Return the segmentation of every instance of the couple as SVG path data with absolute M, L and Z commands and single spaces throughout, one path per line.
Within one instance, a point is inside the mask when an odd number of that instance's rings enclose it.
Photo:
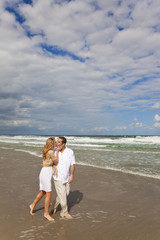
M 33 212 L 36 205 L 41 199 L 45 194 L 45 210 L 44 217 L 50 221 L 54 221 L 54 218 L 51 217 L 49 213 L 49 206 L 51 197 L 52 187 L 51 180 L 52 182 L 52 175 L 53 177 L 56 191 L 57 195 L 56 200 L 54 207 L 54 215 L 56 212 L 56 210 L 59 204 L 61 205 L 61 209 L 60 216 L 69 219 L 73 218 L 68 212 L 67 200 L 67 196 L 69 195 L 70 188 L 70 184 L 73 180 L 73 178 L 75 167 L 75 158 L 74 153 L 71 149 L 66 147 L 66 143 L 67 141 L 65 137 L 59 137 L 56 144 L 55 138 L 53 137 L 47 139 L 46 143 L 43 149 L 43 165 L 39 176 L 40 186 L 40 191 L 37 195 L 32 204 L 30 204 L 30 214 L 33 215 L 35 214 Z M 54 150 L 57 145 L 56 153 L 54 153 Z

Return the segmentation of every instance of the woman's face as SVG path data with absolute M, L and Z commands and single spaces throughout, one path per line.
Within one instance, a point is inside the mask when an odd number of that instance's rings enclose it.
M 53 149 L 56 145 L 56 141 L 54 140 L 53 139 L 52 143 Z

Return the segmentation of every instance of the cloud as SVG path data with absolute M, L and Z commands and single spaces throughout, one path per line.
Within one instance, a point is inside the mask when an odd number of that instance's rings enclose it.
M 152 106 L 152 109 L 160 109 L 160 102 L 158 102 L 156 103 Z
M 160 121 L 160 115 L 156 114 L 154 117 L 155 122 L 156 121 Z
M 156 114 L 154 117 L 154 122 L 155 120 L 154 127 L 159 128 L 160 126 L 160 115 Z
M 7 126 L 15 127 L 26 123 L 26 129 L 29 124 L 32 128 L 47 131 L 55 130 L 67 133 L 102 133 L 106 131 L 110 133 L 121 131 L 133 132 L 133 127 L 141 129 L 145 126 L 152 127 L 146 116 L 144 122 L 134 121 L 133 126 L 130 119 L 125 123 L 128 114 L 139 116 L 143 111 L 150 116 L 155 109 L 159 109 L 159 100 L 160 83 L 159 79 L 160 67 L 159 61 L 160 53 L 160 19 L 159 14 L 160 8 L 158 0 L 150 1 L 107 1 L 101 0 L 97 1 L 87 0 L 65 1 L 37 0 L 32 1 L 0 1 L 0 26 L 1 30 L 0 41 L 0 58 L 1 62 L 0 71 L 0 95 L 1 99 L 0 108 L 1 119 L 5 119 Z M 1 130 L 5 122 L 1 122 Z M 118 114 L 120 121 L 116 120 Z
M 124 130 L 132 128 L 134 129 L 137 128 L 146 128 L 146 126 L 142 123 L 137 121 L 137 119 L 134 119 L 134 121 L 130 123 L 128 124 L 130 125 L 116 127 L 117 129 Z
M 157 122 L 153 125 L 157 128 L 159 128 L 160 126 L 160 122 Z
M 3 124 L 4 127 L 13 125 L 13 126 L 17 127 L 18 126 L 25 126 L 29 124 L 31 122 L 27 120 L 15 120 L 7 121 L 7 122 L 3 120 L 0 120 L 0 123 Z
M 99 132 L 103 131 L 104 132 L 108 132 L 109 129 L 106 127 L 97 127 L 91 130 L 94 132 Z

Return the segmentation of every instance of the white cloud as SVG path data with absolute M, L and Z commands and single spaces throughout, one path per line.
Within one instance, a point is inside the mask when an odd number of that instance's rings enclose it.
M 91 129 L 91 132 L 101 132 L 101 131 L 105 132 L 109 130 L 107 127 L 98 127 Z
M 4 127 L 9 126 L 13 126 L 17 127 L 18 126 L 23 126 L 31 124 L 30 123 L 30 121 L 28 120 L 12 120 L 6 121 L 0 120 L 0 124 L 3 124 Z
M 130 126 L 133 127 L 140 128 L 144 127 L 144 124 L 140 122 L 138 122 L 138 121 L 135 117 L 134 122 L 130 123 Z
M 150 115 L 150 109 L 160 109 L 159 99 L 160 83 L 159 75 L 160 71 L 159 65 L 160 53 L 160 32 L 159 1 L 130 1 L 118 2 L 100 0 L 95 2 L 91 0 L 63 2 L 58 4 L 50 0 L 33 1 L 33 5 L 20 4 L 17 12 L 27 19 L 23 23 L 19 23 L 13 13 L 4 10 L 4 6 L 0 3 L 0 26 L 1 30 L 0 41 L 0 59 L 1 63 L 0 70 L 1 87 L 0 89 L 2 101 L 0 105 L 1 117 L 6 119 L 14 127 L 16 122 L 20 124 L 24 117 L 24 123 L 32 118 L 32 126 L 45 129 L 45 124 L 50 128 L 51 123 L 59 129 L 82 129 L 87 130 L 89 125 L 92 130 L 100 131 L 112 129 L 114 124 L 121 130 L 126 128 L 123 123 L 125 118 L 123 111 L 138 111 L 147 111 Z M 42 43 L 48 46 L 57 46 L 62 50 L 70 53 L 63 56 L 49 53 L 40 47 Z M 142 128 L 146 125 L 137 121 L 131 126 L 129 120 L 127 129 L 134 128 Z M 121 116 L 121 124 L 115 117 L 117 111 Z M 74 60 L 73 55 L 84 59 L 84 61 Z M 64 122 L 57 125 L 58 121 Z
M 160 126 L 160 122 L 156 122 L 155 124 L 154 122 L 154 127 L 159 128 Z
M 156 114 L 154 117 L 155 122 L 156 121 L 160 121 L 160 115 Z
M 160 102 L 158 102 L 156 103 L 152 106 L 152 109 L 160 109 Z
M 155 128 L 159 128 L 160 126 L 160 115 L 156 114 L 154 117 L 154 122 L 155 120 L 154 126 Z

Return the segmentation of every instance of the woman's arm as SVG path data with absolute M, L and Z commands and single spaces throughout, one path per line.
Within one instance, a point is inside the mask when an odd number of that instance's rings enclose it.
M 53 151 L 51 150 L 50 149 L 49 153 L 54 165 L 57 165 L 58 163 L 59 158 L 58 160 L 58 158 L 59 150 L 57 147 L 56 153 L 56 157 Z

